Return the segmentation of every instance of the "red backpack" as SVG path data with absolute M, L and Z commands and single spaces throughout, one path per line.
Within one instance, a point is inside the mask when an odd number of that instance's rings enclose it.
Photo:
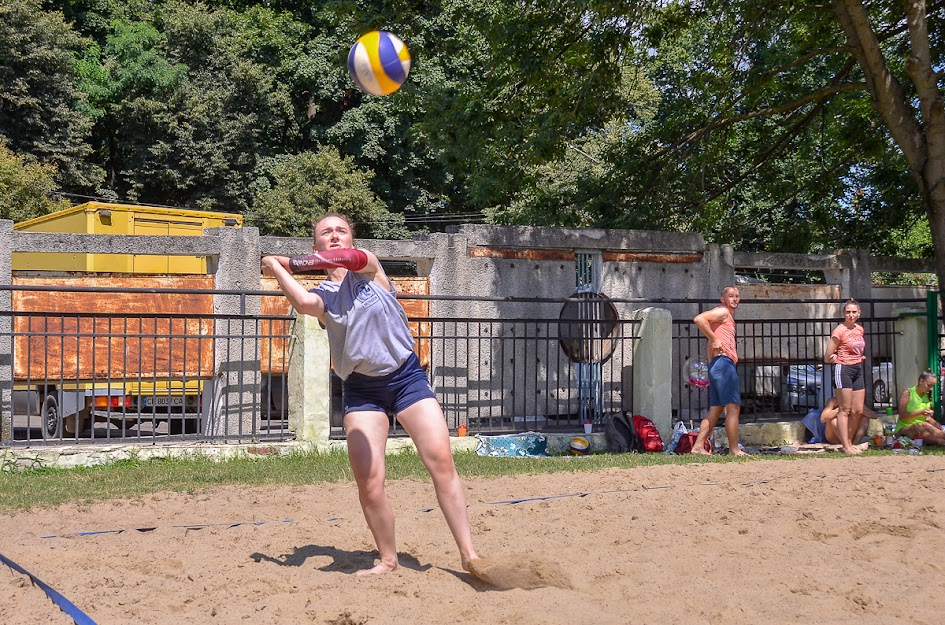
M 659 452 L 663 450 L 663 443 L 659 433 L 656 427 L 650 419 L 641 415 L 633 415 L 631 421 L 636 437 L 636 445 L 637 451 L 644 452 Z
M 690 454 L 698 434 L 698 432 L 689 432 L 681 436 L 677 444 L 675 452 L 677 454 Z M 712 446 L 709 437 L 704 442 L 704 447 L 705 451 L 711 454 L 712 452 Z

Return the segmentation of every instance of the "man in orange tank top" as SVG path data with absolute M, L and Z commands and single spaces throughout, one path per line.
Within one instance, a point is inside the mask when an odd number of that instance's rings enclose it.
M 725 428 L 729 444 L 729 455 L 747 455 L 739 448 L 738 437 L 739 433 L 740 397 L 739 383 L 735 366 L 738 360 L 735 341 L 736 333 L 734 314 L 740 302 L 739 290 L 733 286 L 726 286 L 722 291 L 720 300 L 722 305 L 700 314 L 693 321 L 708 341 L 709 367 L 709 409 L 701 423 L 698 435 L 692 446 L 692 454 L 707 454 L 704 448 L 704 443 L 715 427 L 724 410 L 725 414 Z

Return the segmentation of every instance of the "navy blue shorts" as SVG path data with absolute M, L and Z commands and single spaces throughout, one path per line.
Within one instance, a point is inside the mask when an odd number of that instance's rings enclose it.
M 344 414 L 359 411 L 376 411 L 395 416 L 417 402 L 427 398 L 437 398 L 432 387 L 415 354 L 411 354 L 407 361 L 396 371 L 387 375 L 374 377 L 356 373 L 352 373 L 343 383 Z
M 709 379 L 709 407 L 724 406 L 731 404 L 740 404 L 740 395 L 739 382 L 734 361 L 727 356 L 716 356 L 711 361 L 708 367 Z
M 861 390 L 865 390 L 865 380 L 863 368 L 863 363 L 855 365 L 847 365 L 837 364 L 833 366 L 833 381 L 835 389 L 850 389 L 854 391 Z

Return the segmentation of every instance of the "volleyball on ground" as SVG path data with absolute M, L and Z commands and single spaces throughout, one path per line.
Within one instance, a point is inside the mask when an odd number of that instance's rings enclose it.
M 584 437 L 578 436 L 570 439 L 569 452 L 572 455 L 588 455 L 590 450 L 590 445 L 588 440 Z
M 388 95 L 398 90 L 405 81 L 410 70 L 411 58 L 408 49 L 401 39 L 387 31 L 372 31 L 361 36 L 351 48 L 348 57 L 348 68 L 350 76 L 360 90 L 373 95 Z

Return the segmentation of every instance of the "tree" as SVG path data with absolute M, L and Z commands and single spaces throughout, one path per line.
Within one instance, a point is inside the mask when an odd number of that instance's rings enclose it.
M 509 167 L 521 188 L 511 206 L 498 205 L 491 213 L 499 220 L 534 219 L 539 211 L 519 210 L 537 197 L 552 216 L 580 216 L 580 223 L 618 227 L 697 230 L 713 241 L 736 244 L 743 249 L 808 251 L 852 245 L 892 254 L 901 246 L 888 235 L 891 228 L 923 218 L 923 195 L 902 151 L 890 149 L 894 135 L 880 123 L 863 91 L 868 88 L 830 6 L 800 1 L 773 3 L 762 0 L 712 0 L 640 3 L 626 0 L 582 2 L 564 0 L 554 3 L 555 15 L 572 15 L 583 28 L 568 28 L 568 19 L 542 21 L 528 14 L 544 10 L 536 5 L 520 14 L 507 10 L 501 32 L 493 32 L 497 48 L 507 52 L 523 40 L 542 42 L 494 57 L 505 73 L 525 85 L 541 82 L 542 98 L 518 98 L 516 122 L 525 130 L 546 129 L 508 154 L 524 154 L 528 146 L 539 147 L 554 159 L 530 164 L 524 159 Z M 900 35 L 906 31 L 904 6 L 889 1 L 870 4 L 874 19 L 878 20 L 875 51 L 891 58 L 909 52 Z M 572 104 L 556 97 L 576 85 L 596 85 L 591 92 L 602 101 L 581 110 L 583 125 L 569 126 L 559 115 Z M 633 67 L 657 95 L 641 99 L 618 82 Z M 942 19 L 925 39 L 934 45 L 931 57 L 941 63 Z M 594 166 L 573 167 L 577 148 L 594 155 Z M 921 101 L 914 86 L 903 91 L 902 105 Z M 571 180 L 565 193 L 556 193 L 549 172 L 559 181 Z M 501 136 L 505 117 L 491 115 Z M 937 1 L 929 9 L 941 16 L 944 3 Z M 588 142 L 607 148 L 599 151 L 583 149 Z M 619 101 L 630 101 L 622 112 L 613 108 Z M 592 32 L 598 45 L 587 45 L 585 38 Z M 892 84 L 879 77 L 875 85 Z
M 358 226 L 358 237 L 397 239 L 406 238 L 407 232 L 403 225 L 403 216 L 389 212 L 386 206 L 370 189 L 371 172 L 357 168 L 352 158 L 341 156 L 336 148 L 326 145 L 316 151 L 270 158 L 261 162 L 259 175 L 252 186 L 254 208 L 248 220 L 260 228 L 260 233 L 280 236 L 311 237 L 313 219 L 329 212 L 343 213 L 353 219 Z
M 931 228 L 939 285 L 945 285 L 945 110 L 942 93 L 943 71 L 934 69 L 942 66 L 941 47 L 937 51 L 937 58 L 933 58 L 933 42 L 942 45 L 943 32 L 940 18 L 935 29 L 930 29 L 929 8 L 925 0 L 906 0 L 901 8 L 904 13 L 908 43 L 904 64 L 901 70 L 911 83 L 910 90 L 906 88 L 883 47 L 866 9 L 860 0 L 834 0 L 833 9 L 846 37 L 849 49 L 863 73 L 871 103 L 904 156 L 924 203 Z M 941 16 L 942 2 L 936 2 L 933 7 Z M 893 8 L 889 7 L 890 13 L 896 15 Z
M 56 187 L 54 179 L 55 167 L 47 164 L 37 164 L 15 154 L 0 141 L 0 219 L 7 219 L 18 222 L 27 220 L 69 207 L 71 202 L 63 199 L 55 200 L 50 197 Z
M 88 140 L 90 122 L 80 111 L 81 94 L 76 88 L 75 61 L 82 48 L 82 40 L 65 22 L 61 13 L 43 10 L 40 0 L 0 0 L 0 135 L 0 139 L 21 157 L 53 165 L 57 182 L 75 192 L 93 190 L 100 180 L 102 172 L 88 160 L 91 150 Z

